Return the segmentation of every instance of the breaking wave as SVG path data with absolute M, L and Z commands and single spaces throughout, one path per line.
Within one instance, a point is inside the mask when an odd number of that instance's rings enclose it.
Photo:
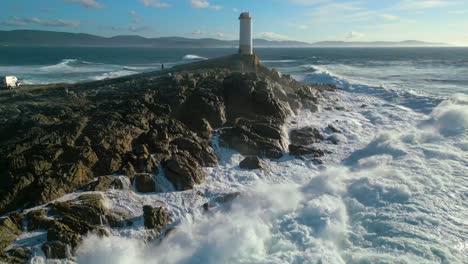
M 197 55 L 192 54 L 188 54 L 184 56 L 183 59 L 184 60 L 207 60 L 208 58 Z
M 118 232 L 107 238 L 87 237 L 78 251 L 77 262 L 82 263 L 183 263 L 433 263 L 463 263 L 467 248 L 465 237 L 467 228 L 463 221 L 468 217 L 465 201 L 468 167 L 466 156 L 467 126 L 466 98 L 451 99 L 441 103 L 427 116 L 371 96 L 338 92 L 340 100 L 350 111 L 334 111 L 327 113 L 302 112 L 291 119 L 288 129 L 311 124 L 320 125 L 323 133 L 327 133 L 326 126 L 331 122 L 342 131 L 347 140 L 346 147 L 323 143 L 322 147 L 333 151 L 325 160 L 325 165 L 316 165 L 311 162 L 286 158 L 279 161 L 268 161 L 268 171 L 243 171 L 236 166 L 243 157 L 233 151 L 220 147 L 214 142 L 220 161 L 220 167 L 208 169 L 208 181 L 192 191 L 116 199 L 119 207 L 134 208 L 144 203 L 152 204 L 156 200 L 164 201 L 177 222 L 176 231 L 163 240 L 144 245 L 141 241 L 142 228 L 138 227 L 131 231 Z M 203 212 L 202 204 L 220 195 L 238 190 L 243 194 L 230 204 L 218 204 L 209 212 Z M 122 197 L 130 194 L 113 190 L 113 196 Z M 455 124 L 456 130 L 447 132 L 448 124 Z M 368 104 L 367 108 L 360 108 L 360 104 Z M 203 193 L 205 198 L 197 196 L 197 192 Z

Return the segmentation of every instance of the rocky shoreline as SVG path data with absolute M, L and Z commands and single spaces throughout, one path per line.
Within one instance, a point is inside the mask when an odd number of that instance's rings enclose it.
M 324 152 L 309 145 L 324 139 L 317 130 L 310 128 L 294 131 L 289 135 L 283 130 L 286 118 L 303 108 L 317 110 L 326 92 L 336 88 L 330 86 L 305 84 L 262 66 L 257 57 L 229 57 L 186 65 L 161 73 L 147 74 L 97 82 L 4 93 L 0 96 L 0 212 L 3 216 L 0 220 L 0 261 L 22 263 L 31 257 L 31 248 L 10 246 L 24 232 L 47 229 L 47 240 L 41 247 L 46 257 L 63 259 L 72 257 L 83 236 L 92 233 L 103 236 L 109 235 L 106 229 L 132 225 L 136 220 L 109 210 L 105 205 L 105 197 L 96 192 L 112 189 L 132 188 L 138 193 L 153 193 L 165 190 L 154 176 L 161 173 L 176 191 L 189 190 L 204 181 L 206 174 L 203 167 L 217 167 L 218 160 L 213 148 L 211 139 L 215 134 L 224 145 L 237 151 L 246 157 L 241 166 L 247 169 L 261 169 L 264 165 L 261 159 L 277 159 L 288 153 L 294 156 L 307 156 L 319 162 Z M 164 206 L 142 204 L 144 225 L 156 238 L 168 233 L 167 225 L 172 221 Z M 79 190 L 87 192 L 71 200 L 60 202 L 55 199 Z M 239 194 L 224 197 L 221 202 L 229 202 Z

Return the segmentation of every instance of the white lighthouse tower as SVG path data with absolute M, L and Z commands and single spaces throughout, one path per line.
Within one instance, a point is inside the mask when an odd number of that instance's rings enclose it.
M 241 14 L 239 18 L 240 22 L 240 34 L 239 53 L 242 55 L 252 55 L 253 53 L 252 27 L 252 17 L 249 12 L 245 12 Z

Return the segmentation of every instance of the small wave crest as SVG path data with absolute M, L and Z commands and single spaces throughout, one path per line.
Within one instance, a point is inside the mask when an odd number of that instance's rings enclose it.
M 108 72 L 98 76 L 93 77 L 93 80 L 100 80 L 111 79 L 126 76 L 134 74 L 136 74 L 139 72 L 127 70 L 117 70 L 119 71 Z
M 81 72 L 96 71 L 96 68 L 100 67 L 104 67 L 104 65 L 76 59 L 64 59 L 58 63 L 54 65 L 46 66 L 41 67 L 40 70 L 44 72 L 55 73 L 60 73 Z
M 183 59 L 184 60 L 207 60 L 208 58 L 193 54 L 188 54 L 184 56 Z

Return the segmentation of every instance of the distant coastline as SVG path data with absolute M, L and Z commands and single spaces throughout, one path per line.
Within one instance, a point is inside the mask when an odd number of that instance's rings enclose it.
M 0 31 L 0 46 L 15 47 L 29 47 L 33 46 L 52 47 L 124 47 L 169 48 L 236 48 L 238 45 L 238 40 L 222 40 L 211 38 L 204 38 L 198 39 L 179 37 L 170 37 L 148 38 L 135 35 L 123 35 L 111 37 L 102 37 L 89 34 L 47 31 L 31 30 L 14 30 L 10 31 Z M 437 43 L 414 40 L 408 40 L 397 42 L 378 41 L 372 42 L 323 41 L 314 43 L 310 43 L 290 40 L 276 40 L 254 39 L 254 46 L 261 48 L 286 48 L 339 47 L 451 47 L 453 46 L 445 43 Z

